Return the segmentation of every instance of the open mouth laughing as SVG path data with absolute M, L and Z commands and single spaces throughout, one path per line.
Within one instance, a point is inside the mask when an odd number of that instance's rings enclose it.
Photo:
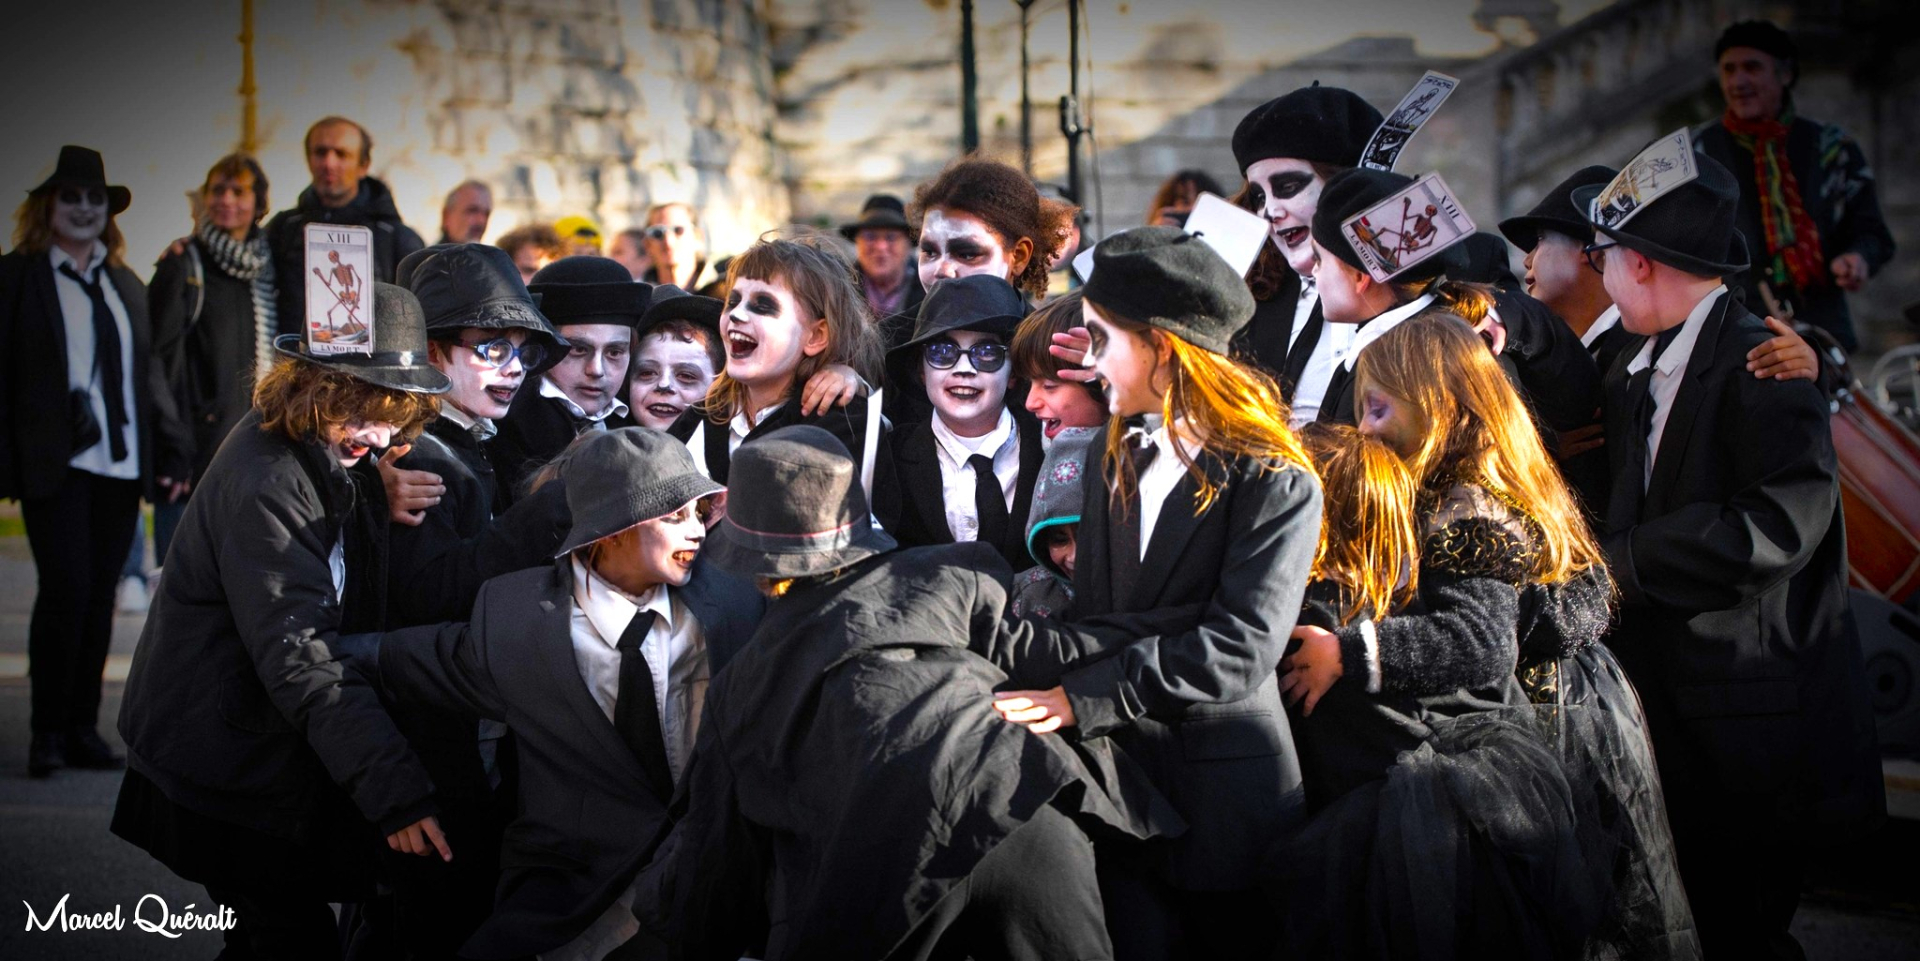
M 735 330 L 727 333 L 729 359 L 744 359 L 750 357 L 759 344 L 758 340 L 741 331 Z

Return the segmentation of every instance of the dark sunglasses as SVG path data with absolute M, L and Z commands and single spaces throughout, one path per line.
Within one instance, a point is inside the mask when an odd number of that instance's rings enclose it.
M 718 512 L 719 494 L 708 494 L 660 518 L 665 522 L 674 524 L 683 523 L 696 516 L 702 524 L 710 524 Z
M 98 188 L 89 188 L 84 190 L 69 187 L 61 189 L 57 195 L 60 202 L 70 205 L 78 205 L 84 202 L 90 205 L 102 207 L 106 206 L 108 201 L 106 191 Z
M 1584 245 L 1582 249 L 1588 266 L 1596 273 L 1604 274 L 1605 256 L 1596 256 L 1603 254 L 1605 250 L 1619 246 L 1618 242 L 1596 242 Z
M 516 346 L 506 336 L 486 341 L 472 344 L 461 342 L 460 346 L 470 349 L 485 363 L 495 368 L 504 368 L 517 356 L 526 368 L 537 368 L 547 355 L 545 343 L 530 340 Z
M 936 341 L 925 346 L 925 361 L 928 366 L 936 369 L 945 370 L 955 367 L 962 353 L 967 355 L 974 370 L 981 373 L 995 373 L 1003 367 L 1009 357 L 1009 348 L 1003 344 L 989 342 L 976 344 L 964 350 L 952 341 Z
M 668 236 L 670 230 L 673 237 L 683 236 L 690 229 L 684 225 L 657 225 L 646 228 L 647 237 L 657 240 L 665 240 Z

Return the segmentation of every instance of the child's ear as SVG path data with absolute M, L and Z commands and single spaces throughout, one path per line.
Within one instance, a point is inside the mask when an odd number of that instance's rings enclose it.
M 802 353 L 807 356 L 817 356 L 824 352 L 831 344 L 831 331 L 828 319 L 822 317 L 806 325 L 805 333 L 802 343 Z
M 1034 245 L 1031 238 L 1022 237 L 1008 249 L 1009 271 L 1009 281 L 1014 282 L 1025 271 L 1033 253 Z

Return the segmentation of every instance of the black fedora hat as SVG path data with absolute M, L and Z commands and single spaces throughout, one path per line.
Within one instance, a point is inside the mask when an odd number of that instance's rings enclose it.
M 1344 167 L 1358 166 L 1364 147 L 1384 121 L 1380 112 L 1360 96 L 1342 88 L 1320 86 L 1317 81 L 1311 87 L 1299 88 L 1252 109 L 1238 124 L 1230 140 L 1238 170 L 1243 173 L 1255 162 L 1276 158 L 1289 158 Z
M 339 370 L 374 385 L 409 392 L 434 394 L 445 393 L 452 386 L 446 376 L 428 362 L 426 327 L 421 306 L 412 293 L 398 286 L 377 281 L 373 285 L 374 317 L 371 352 L 314 353 L 301 333 L 277 336 L 275 346 L 279 353 L 327 368 Z
M 974 274 L 941 282 L 923 299 L 911 337 L 888 351 L 887 361 L 892 382 L 911 384 L 913 371 L 923 345 L 934 338 L 956 331 L 977 331 L 995 334 L 1010 342 L 1012 333 L 1030 310 L 1019 292 L 1005 279 L 987 274 Z
M 517 328 L 528 330 L 530 340 L 542 341 L 547 349 L 541 365 L 526 372 L 532 377 L 558 362 L 567 343 L 542 313 L 522 281 L 509 253 L 487 244 L 465 243 L 433 246 L 408 257 L 395 272 L 407 277 L 407 287 L 419 299 L 428 331 L 446 334 L 468 328 L 507 330 Z
M 597 433 L 569 455 L 563 470 L 571 525 L 568 537 L 553 556 L 558 557 L 652 519 L 662 517 L 699 498 L 726 490 L 699 470 L 686 446 L 663 432 L 641 427 L 627 427 Z
M 1591 206 L 1606 185 L 1591 185 L 1575 189 L 1570 198 L 1589 226 L 1610 239 L 1653 260 L 1700 277 L 1723 277 L 1744 272 L 1750 266 L 1747 246 L 1735 223 L 1739 194 L 1738 184 L 1732 173 L 1711 157 L 1695 152 L 1696 178 L 1640 207 L 1625 223 L 1612 228 L 1593 223 Z
M 777 579 L 822 575 L 895 548 L 895 539 L 873 525 L 856 464 L 840 441 L 823 429 L 807 424 L 779 429 L 738 449 L 731 461 L 731 482 L 726 515 L 710 534 L 704 549 L 715 563 L 738 576 Z
M 1580 169 L 1552 188 L 1525 214 L 1503 220 L 1498 225 L 1500 232 L 1512 243 L 1524 251 L 1531 252 L 1538 242 L 1541 230 L 1553 231 L 1582 241 L 1591 236 L 1592 228 L 1583 208 L 1576 207 L 1571 196 L 1574 190 L 1581 187 L 1608 184 L 1618 173 L 1617 169 L 1601 165 L 1591 165 Z
M 684 319 L 711 331 L 715 337 L 719 337 L 719 321 L 724 309 L 724 303 L 715 298 L 689 293 L 675 285 L 661 284 L 653 288 L 650 304 L 638 323 L 637 338 L 644 338 L 654 327 L 669 321 Z
M 909 240 L 913 240 L 913 230 L 905 215 L 905 206 L 899 198 L 889 194 L 877 194 L 868 197 L 862 207 L 860 220 L 842 225 L 839 229 L 841 234 L 849 240 L 854 240 L 860 230 L 870 228 L 894 229 L 906 234 Z
M 29 191 L 29 195 L 38 196 L 62 186 L 103 189 L 106 193 L 110 215 L 116 215 L 129 208 L 131 197 L 130 190 L 124 186 L 108 184 L 104 171 L 103 157 L 97 150 L 74 145 L 63 145 L 55 169 L 47 179 Z
M 634 281 L 625 267 L 610 258 L 594 255 L 576 255 L 558 259 L 537 271 L 527 284 L 527 290 L 537 298 L 539 312 L 555 325 L 602 324 L 633 327 L 638 323 L 650 304 L 651 285 Z

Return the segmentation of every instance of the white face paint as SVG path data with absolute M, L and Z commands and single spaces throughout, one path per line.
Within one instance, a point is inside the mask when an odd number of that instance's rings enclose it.
M 396 425 L 383 422 L 369 422 L 355 420 L 335 428 L 328 439 L 330 449 L 342 467 L 351 468 L 373 450 L 388 447 L 397 429 Z
M 971 214 L 935 206 L 925 214 L 920 236 L 918 273 L 922 288 L 930 292 L 937 281 L 976 274 L 988 274 L 1008 280 L 1011 269 L 1010 257 L 1004 243 L 983 221 Z
M 62 186 L 54 190 L 50 225 L 55 235 L 62 241 L 76 246 L 90 244 L 101 236 L 108 219 L 107 195 L 104 189 Z
M 1324 182 L 1308 162 L 1292 158 L 1270 158 L 1250 164 L 1245 173 L 1252 190 L 1253 199 L 1269 223 L 1271 235 L 1292 268 L 1303 277 L 1312 275 L 1315 255 L 1310 238 L 1310 228 Z

